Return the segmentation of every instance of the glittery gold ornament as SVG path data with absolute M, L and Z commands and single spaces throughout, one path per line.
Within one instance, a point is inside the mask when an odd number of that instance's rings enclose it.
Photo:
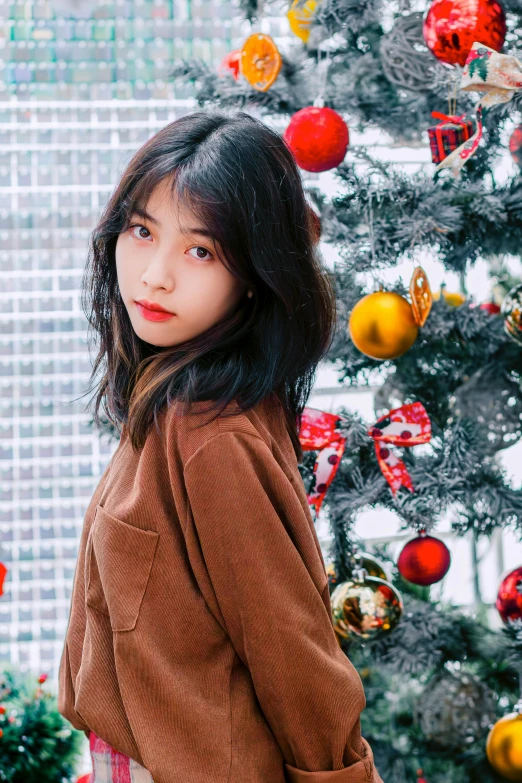
M 402 296 L 394 292 L 379 291 L 367 295 L 357 302 L 351 313 L 349 321 L 349 333 L 354 344 L 361 352 L 370 357 L 379 360 L 392 359 L 402 355 L 412 346 L 418 335 L 419 327 L 415 320 L 414 312 L 410 303 Z
M 477 743 L 483 741 L 484 734 L 497 718 L 495 694 L 482 681 L 477 675 L 468 671 L 460 671 L 452 672 L 444 670 L 428 678 L 423 689 L 414 700 L 413 707 L 414 722 L 420 729 L 425 739 L 436 749 L 446 751 L 458 751 L 465 747 L 476 747 Z
M 501 313 L 504 317 L 504 327 L 507 334 L 518 344 L 522 345 L 522 284 L 510 290 L 502 301 L 501 309 Z
M 516 705 L 516 711 L 503 717 L 496 722 L 489 733 L 486 742 L 486 754 L 490 763 L 501 776 L 510 781 L 522 782 L 522 714 L 518 711 L 522 706 L 520 702 Z
M 374 640 L 391 631 L 397 624 L 402 614 L 403 606 L 402 597 L 396 588 L 390 583 L 377 577 L 364 576 L 361 580 L 357 578 L 338 584 L 331 596 L 332 615 L 334 623 L 334 629 L 338 637 L 346 639 L 351 638 L 358 638 L 366 640 Z

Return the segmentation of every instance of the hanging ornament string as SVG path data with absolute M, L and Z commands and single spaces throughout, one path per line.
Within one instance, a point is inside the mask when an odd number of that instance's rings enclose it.
M 327 51 L 324 52 L 324 57 L 321 56 L 321 50 L 318 45 L 317 52 L 317 69 L 319 84 L 319 89 L 318 94 L 313 103 L 313 107 L 323 108 L 325 104 L 324 98 L 326 90 L 328 68 L 331 61 L 331 59 Z
M 367 218 L 369 227 L 370 247 L 372 262 L 374 266 L 376 261 L 375 250 L 375 240 L 373 220 L 373 189 L 371 185 L 369 189 L 368 199 Z
M 456 114 L 457 106 L 457 100 L 458 90 L 460 79 L 460 72 L 457 72 L 454 77 L 451 83 L 451 86 L 448 91 L 448 114 L 451 116 Z

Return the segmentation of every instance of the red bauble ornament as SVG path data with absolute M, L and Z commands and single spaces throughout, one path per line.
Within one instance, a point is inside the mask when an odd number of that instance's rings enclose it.
M 283 137 L 292 152 L 298 166 L 308 172 L 322 172 L 338 166 L 344 159 L 349 142 L 349 133 L 347 125 L 341 116 L 331 108 L 310 106 L 299 111 L 292 117 Z
M 408 581 L 418 585 L 427 586 L 440 581 L 448 571 L 451 561 L 451 555 L 449 550 L 442 540 L 428 534 L 422 529 L 418 536 L 408 541 L 400 553 L 397 564 L 400 574 Z
M 497 51 L 502 48 L 506 33 L 506 21 L 504 9 L 497 0 L 434 0 L 425 17 L 423 27 L 424 40 L 431 51 L 442 62 L 464 66 L 469 52 L 474 42 L 477 41 Z
M 493 302 L 487 302 L 480 304 L 480 309 L 484 310 L 490 314 L 498 314 L 502 311 L 501 310 L 500 306 Z
M 509 143 L 509 149 L 512 157 L 517 166 L 522 167 L 522 124 L 519 124 L 514 130 L 510 138 Z
M 502 581 L 499 587 L 496 603 L 496 607 L 503 621 L 507 623 L 509 619 L 513 619 L 522 618 L 522 565 L 509 573 Z
M 236 49 L 226 54 L 221 61 L 218 71 L 219 75 L 228 72 L 232 74 L 235 80 L 239 79 L 241 55 L 241 49 Z
M 79 777 L 78 776 L 76 783 L 90 783 L 90 782 L 92 778 L 92 773 L 87 773 L 83 775 Z

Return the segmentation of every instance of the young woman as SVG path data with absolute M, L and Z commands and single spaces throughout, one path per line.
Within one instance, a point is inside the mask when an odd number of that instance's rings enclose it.
M 360 715 L 366 704 L 361 678 L 339 646 L 333 629 L 327 575 L 297 462 L 302 458 L 298 429 L 318 364 L 331 343 L 336 321 L 334 292 L 316 251 L 311 217 L 296 164 L 282 137 L 248 114 L 212 110 L 184 115 L 151 138 L 130 161 L 93 234 L 85 285 L 87 319 L 100 340 L 92 378 L 101 367 L 95 413 L 97 424 L 100 403 L 121 434 L 120 442 L 95 491 L 85 515 L 59 678 L 59 712 L 90 739 L 94 783 L 381 783 L 368 742 L 361 736 Z

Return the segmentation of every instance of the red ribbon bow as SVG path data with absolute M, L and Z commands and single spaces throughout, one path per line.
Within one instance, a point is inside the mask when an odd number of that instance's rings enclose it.
M 400 446 L 411 446 L 428 442 L 431 438 L 431 422 L 423 405 L 418 401 L 392 410 L 387 414 L 378 419 L 368 432 L 375 441 L 377 459 L 382 472 L 389 484 L 394 495 L 401 486 L 404 486 L 412 492 L 414 491 L 410 476 L 403 461 L 389 448 L 383 447 L 381 443 L 393 444 Z
M 299 437 L 303 450 L 319 450 L 313 471 L 314 477 L 311 489 L 307 496 L 309 504 L 314 507 L 317 514 L 324 499 L 326 492 L 336 473 L 345 448 L 346 439 L 336 428 L 337 423 L 342 420 L 340 416 L 309 407 L 304 407 Z
M 448 123 L 466 125 L 464 118 L 466 116 L 465 114 L 459 115 L 447 115 L 441 112 L 436 111 L 432 111 L 432 116 L 437 119 L 439 119 L 444 123 Z
M 402 484 L 413 492 L 412 482 L 404 463 L 391 449 L 382 446 L 381 442 L 403 446 L 410 446 L 428 442 L 431 438 L 431 423 L 426 411 L 419 401 L 390 411 L 379 419 L 368 431 L 370 436 L 374 438 L 378 463 L 394 495 Z M 337 472 L 346 444 L 346 437 L 337 429 L 338 421 L 344 421 L 343 417 L 314 408 L 304 407 L 299 436 L 303 450 L 317 450 L 319 453 L 314 465 L 312 486 L 307 495 L 308 502 L 318 513 L 327 491 Z

